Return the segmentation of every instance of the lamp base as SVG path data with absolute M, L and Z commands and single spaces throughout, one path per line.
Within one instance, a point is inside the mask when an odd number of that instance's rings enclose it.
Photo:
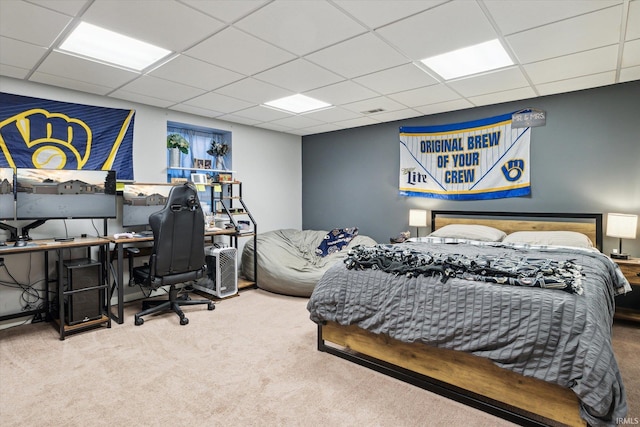
M 625 253 L 611 253 L 610 256 L 613 259 L 629 260 L 629 255 Z

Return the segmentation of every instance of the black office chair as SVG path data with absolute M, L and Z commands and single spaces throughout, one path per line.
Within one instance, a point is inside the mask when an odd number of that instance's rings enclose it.
M 204 218 L 195 187 L 190 183 L 174 187 L 170 191 L 165 208 L 148 216 L 154 238 L 152 251 L 149 262 L 139 267 L 134 267 L 131 257 L 129 264 L 130 277 L 135 284 L 154 290 L 170 284 L 168 300 L 143 300 L 142 311 L 135 315 L 135 325 L 142 325 L 144 321 L 143 316 L 169 310 L 174 311 L 180 318 L 180 324 L 185 326 L 189 322 L 181 308 L 186 305 L 207 304 L 209 310 L 216 308 L 211 300 L 191 300 L 186 293 L 178 298 L 179 289 L 176 285 L 199 280 L 206 272 L 204 245 Z

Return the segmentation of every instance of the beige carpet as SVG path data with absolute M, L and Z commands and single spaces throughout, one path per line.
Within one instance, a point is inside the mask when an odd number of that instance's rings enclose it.
M 235 297 L 218 303 L 215 311 L 208 311 L 202 306 L 188 308 L 189 325 L 180 327 L 177 316 L 170 314 L 148 318 L 143 326 L 133 326 L 133 315 L 140 303 L 132 303 L 126 308 L 126 324 L 83 332 L 59 342 L 56 330 L 49 324 L 25 325 L 0 332 L 0 423 L 3 427 L 45 425 L 68 426 L 169 426 L 306 426 L 319 425 L 342 426 L 438 426 L 442 425 L 503 426 L 511 424 L 482 412 L 316 350 L 316 327 L 308 318 L 305 298 L 286 297 L 259 290 L 248 290 Z M 626 358 L 634 359 L 640 351 L 640 333 L 636 327 L 616 327 L 615 335 L 620 337 Z M 623 376 L 640 378 L 637 362 L 623 368 Z M 631 416 L 638 416 L 638 383 L 634 391 Z

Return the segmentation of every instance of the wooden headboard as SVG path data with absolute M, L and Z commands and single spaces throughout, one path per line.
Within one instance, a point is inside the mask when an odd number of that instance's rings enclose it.
M 519 212 L 491 212 L 481 211 L 477 212 L 449 210 L 431 210 L 431 229 L 434 231 L 448 224 L 477 224 L 489 226 L 502 230 L 508 234 L 517 231 L 574 231 L 587 235 L 598 249 L 602 252 L 603 238 L 603 231 L 602 220 L 603 214 L 599 213 L 547 213 L 529 212 L 525 213 Z

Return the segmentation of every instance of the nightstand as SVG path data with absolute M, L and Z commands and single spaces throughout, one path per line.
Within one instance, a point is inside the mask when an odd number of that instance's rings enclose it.
M 640 323 L 640 258 L 630 258 L 627 260 L 613 259 L 619 266 L 622 272 L 629 282 L 634 291 L 623 296 L 616 297 L 616 307 L 615 318 L 618 319 L 634 321 Z

